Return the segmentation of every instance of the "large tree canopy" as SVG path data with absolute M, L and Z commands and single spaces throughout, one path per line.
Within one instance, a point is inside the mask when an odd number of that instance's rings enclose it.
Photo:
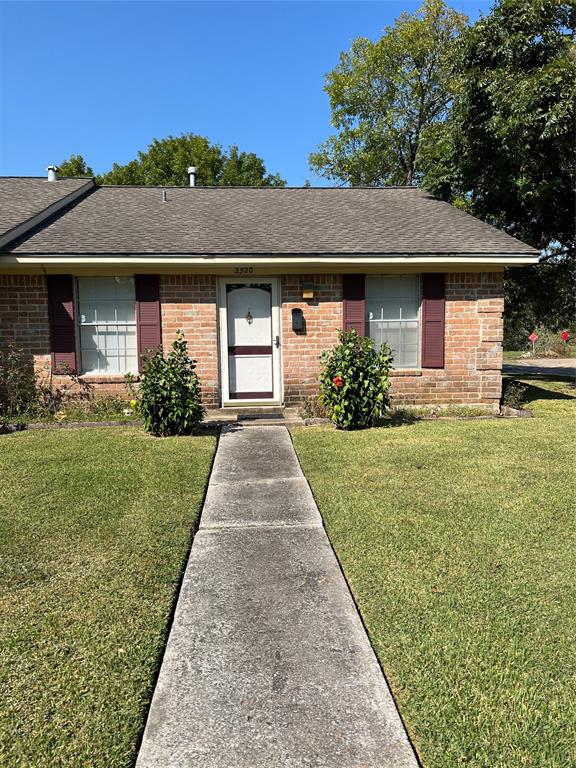
M 497 0 L 490 13 L 468 28 L 462 16 L 448 9 L 441 0 L 428 0 L 414 16 L 403 14 L 376 43 L 359 38 L 327 77 L 333 123 L 339 131 L 310 156 L 311 166 L 320 174 L 352 184 L 418 184 L 543 251 L 539 266 L 510 270 L 506 280 L 506 328 L 508 344 L 519 344 L 537 324 L 557 329 L 574 322 L 575 302 L 574 159 L 576 63 L 574 36 L 576 5 L 573 0 Z
M 454 68 L 458 94 L 446 123 L 437 130 L 437 143 L 427 145 L 425 187 L 543 251 L 539 266 L 510 270 L 506 280 L 507 307 L 506 320 L 506 341 L 511 347 L 523 342 L 534 326 L 543 324 L 557 330 L 574 322 L 575 297 L 574 163 L 576 50 L 573 40 L 576 4 L 559 0 L 499 0 L 488 17 L 482 18 L 461 36 L 455 51 Z
M 350 52 L 341 53 L 339 65 L 327 75 L 325 89 L 330 99 L 332 123 L 339 133 L 331 137 L 310 156 L 311 167 L 320 175 L 347 183 L 376 185 L 416 183 L 419 175 L 421 147 L 430 128 L 444 119 L 452 97 L 451 47 L 454 40 L 466 25 L 466 17 L 446 6 L 443 0 L 426 0 L 421 10 L 412 15 L 403 13 L 392 27 L 387 27 L 381 38 L 375 42 L 362 38 L 355 39 Z
M 194 165 L 197 169 L 196 183 L 201 186 L 284 186 L 285 182 L 279 175 L 267 173 L 263 160 L 253 153 L 240 152 L 234 145 L 226 153 L 219 144 L 213 144 L 205 137 L 187 133 L 176 137 L 170 136 L 162 140 L 154 139 L 145 152 L 138 152 L 138 157 L 124 165 L 114 163 L 112 170 L 98 178 L 100 184 L 186 185 L 188 181 L 187 167 Z
M 58 167 L 58 174 L 60 178 L 69 177 L 87 177 L 89 178 L 94 176 L 93 170 L 87 165 L 85 159 L 80 155 L 72 155 L 67 159 L 62 161 Z
M 154 139 L 145 152 L 138 152 L 138 157 L 124 165 L 114 163 L 112 169 L 96 178 L 97 184 L 110 185 L 162 185 L 179 186 L 188 184 L 188 166 L 197 167 L 196 184 L 203 186 L 285 186 L 285 182 L 279 175 L 267 173 L 263 160 L 254 153 L 240 152 L 237 146 L 232 146 L 226 153 L 219 144 L 213 144 L 205 137 L 189 133 L 176 137 L 170 136 L 164 139 Z M 81 155 L 73 155 L 59 165 L 59 177 L 94 176 L 93 172 Z
M 554 243 L 573 248 L 574 238 L 573 208 L 576 53 L 573 38 L 576 5 L 558 0 L 501 0 L 487 17 L 481 19 L 461 36 L 455 51 L 454 70 L 458 93 L 449 116 L 426 160 L 427 172 L 424 182 L 427 187 L 447 198 L 458 201 L 476 215 L 497 225 L 538 248 L 545 249 Z

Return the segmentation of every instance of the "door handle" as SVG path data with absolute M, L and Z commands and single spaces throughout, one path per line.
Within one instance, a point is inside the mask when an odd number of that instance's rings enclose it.
M 276 348 L 279 348 L 280 344 L 280 339 L 278 334 L 275 338 L 275 342 L 274 343 Z

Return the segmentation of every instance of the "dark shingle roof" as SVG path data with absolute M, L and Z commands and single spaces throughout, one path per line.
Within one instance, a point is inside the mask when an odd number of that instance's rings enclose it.
M 15 228 L 41 213 L 51 206 L 61 201 L 69 195 L 79 191 L 88 184 L 93 185 L 92 180 L 83 178 L 66 178 L 49 183 L 45 178 L 0 177 L 0 235 L 4 235 Z
M 354 256 L 364 254 L 537 254 L 529 246 L 416 188 L 166 188 L 166 202 L 162 201 L 163 189 L 155 187 L 101 187 L 80 201 L 64 214 L 17 244 L 10 250 L 15 253 L 80 254 L 195 254 L 218 255 L 251 254 L 344 254 Z

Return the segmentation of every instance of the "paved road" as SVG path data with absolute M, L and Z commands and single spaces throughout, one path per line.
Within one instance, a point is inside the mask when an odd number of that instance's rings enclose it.
M 576 377 L 576 359 L 572 358 L 523 358 L 514 361 L 513 363 L 503 365 L 503 373 L 518 376 L 524 375 L 531 376 L 553 376 L 557 375 L 564 376 Z
M 199 529 L 194 541 L 136 768 L 417 768 L 417 762 L 402 723 L 322 525 L 321 519 L 285 427 L 227 427 L 221 437 Z

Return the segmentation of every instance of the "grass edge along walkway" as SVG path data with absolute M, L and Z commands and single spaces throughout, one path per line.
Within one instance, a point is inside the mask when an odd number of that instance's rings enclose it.
M 150 700 L 155 673 L 164 646 L 174 601 L 205 491 L 216 444 L 214 436 L 156 439 L 137 429 L 129 428 L 41 431 L 0 436 L 0 500 L 1 592 L 0 627 L 2 662 L 0 673 L 0 764 L 9 766 L 125 768 L 132 765 Z
M 568 383 L 536 382 L 529 389 L 534 419 L 427 422 L 349 434 L 324 428 L 293 430 L 294 444 L 321 511 L 331 542 L 338 556 L 409 731 L 426 768 L 453 768 L 459 764 L 477 768 L 562 768 L 576 764 L 576 700 L 572 697 L 575 684 L 576 600 L 572 577 L 576 569 L 576 546 L 574 521 L 576 392 Z

